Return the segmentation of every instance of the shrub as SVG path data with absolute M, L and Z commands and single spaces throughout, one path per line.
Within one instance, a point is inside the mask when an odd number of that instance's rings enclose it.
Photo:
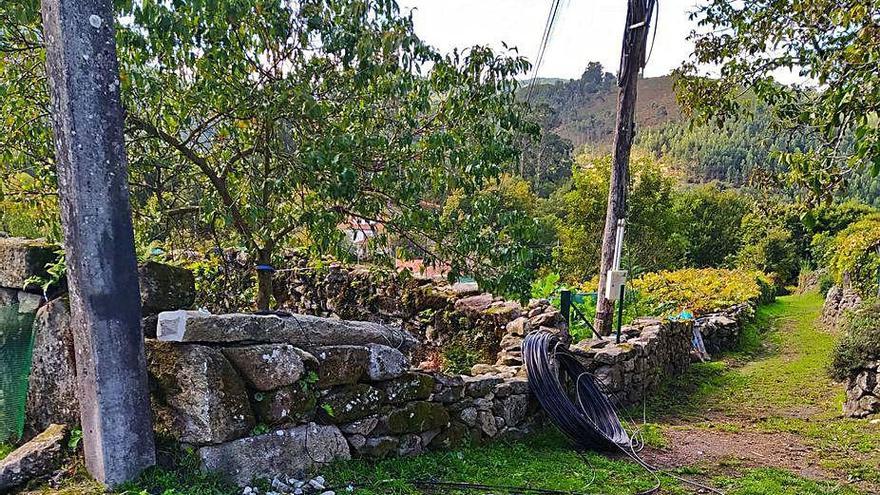
M 721 269 L 694 269 L 690 268 L 674 271 L 664 271 L 647 274 L 631 282 L 632 288 L 640 294 L 641 305 L 655 315 L 671 316 L 685 310 L 698 314 L 703 314 L 734 305 L 748 302 L 758 304 L 772 300 L 775 294 L 776 288 L 769 276 L 761 272 L 753 271 Z
M 831 374 L 837 379 L 845 379 L 861 368 L 866 367 L 869 362 L 880 359 L 880 299 L 871 299 L 866 301 L 857 309 L 848 313 L 844 321 L 843 327 L 845 334 L 835 347 L 830 368 Z
M 877 271 L 880 266 L 880 257 L 875 250 L 876 246 L 880 245 L 880 213 L 868 215 L 845 228 L 834 238 L 827 252 L 829 271 L 838 283 L 843 283 L 845 278 L 848 278 L 853 287 L 863 295 L 871 294 L 876 287 L 876 277 Z

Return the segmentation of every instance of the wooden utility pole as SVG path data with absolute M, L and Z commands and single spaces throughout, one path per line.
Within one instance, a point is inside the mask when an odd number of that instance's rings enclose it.
M 112 0 L 42 0 L 42 16 L 50 86 L 60 202 L 69 287 L 86 466 L 95 479 L 111 487 L 132 479 L 156 462 L 140 316 L 140 300 L 130 207 L 123 133 L 123 117 L 115 39 Z
M 628 0 L 628 7 L 618 79 L 619 90 L 615 131 L 613 139 L 612 166 L 599 272 L 599 283 L 595 324 L 596 331 L 602 335 L 608 335 L 612 332 L 613 302 L 605 297 L 607 274 L 614 264 L 617 226 L 619 220 L 625 220 L 630 154 L 635 133 L 634 110 L 637 97 L 637 86 L 640 70 L 645 66 L 646 47 L 655 0 Z

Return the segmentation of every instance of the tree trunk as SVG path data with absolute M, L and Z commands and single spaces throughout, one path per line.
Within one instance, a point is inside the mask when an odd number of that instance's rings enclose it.
M 634 110 L 637 97 L 637 88 L 639 69 L 643 67 L 646 41 L 653 1 L 647 0 L 629 0 L 618 83 L 619 88 L 616 123 L 612 151 L 612 166 L 599 272 L 599 281 L 595 327 L 599 335 L 608 335 L 612 332 L 613 302 L 604 297 L 607 274 L 613 264 L 616 232 L 618 220 L 626 218 L 626 201 L 628 182 L 630 153 L 635 133 Z
M 271 267 L 271 252 L 267 249 L 259 249 L 257 252 L 257 289 L 256 302 L 257 310 L 262 311 L 269 311 L 273 289 L 273 276 L 274 270 L 266 267 Z

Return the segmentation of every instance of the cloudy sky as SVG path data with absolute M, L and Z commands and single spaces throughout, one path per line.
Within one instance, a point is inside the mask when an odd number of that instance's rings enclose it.
M 518 48 L 519 53 L 535 62 L 551 0 L 398 0 L 405 13 L 412 9 L 416 31 L 422 38 L 443 51 L 484 43 L 501 50 L 503 42 Z M 626 7 L 626 0 L 563 0 L 563 13 L 559 18 L 539 73 L 540 77 L 579 78 L 588 61 L 600 61 L 610 72 L 617 72 Z M 690 54 L 691 46 L 686 39 L 694 25 L 688 18 L 688 13 L 694 9 L 697 0 L 661 0 L 657 25 L 658 29 L 652 54 L 645 71 L 646 76 L 664 75 L 675 68 Z

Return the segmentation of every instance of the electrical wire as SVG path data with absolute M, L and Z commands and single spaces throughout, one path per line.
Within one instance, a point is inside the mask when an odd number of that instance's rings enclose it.
M 725 494 L 714 488 L 673 474 L 650 465 L 637 454 L 645 446 L 640 433 L 630 436 L 622 425 L 616 410 L 602 389 L 601 382 L 588 372 L 578 359 L 567 351 L 558 337 L 545 331 L 535 331 L 527 335 L 522 344 L 522 351 L 531 393 L 535 395 L 546 413 L 578 451 L 591 450 L 607 451 L 617 449 L 655 477 L 656 485 L 638 495 L 654 494 L 661 488 L 660 473 L 682 482 L 721 495 Z
M 543 62 L 547 47 L 552 36 L 554 26 L 561 12 L 560 7 L 563 0 L 552 0 L 539 47 L 538 55 L 536 59 L 531 80 L 530 80 L 525 103 L 530 104 L 540 68 Z M 564 0 L 567 6 L 569 0 Z

